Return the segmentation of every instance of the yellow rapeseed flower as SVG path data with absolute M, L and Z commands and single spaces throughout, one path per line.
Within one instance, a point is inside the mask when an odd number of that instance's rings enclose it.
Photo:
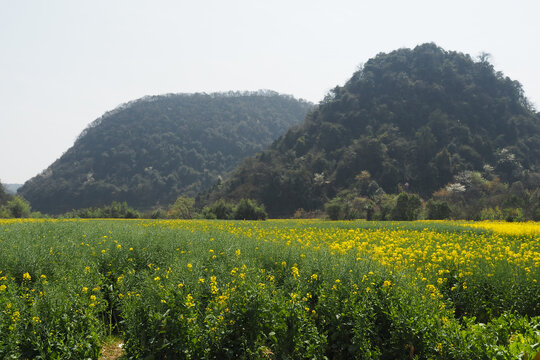
M 20 318 L 20 312 L 18 311 L 16 311 L 12 313 L 12 320 L 13 322 L 17 322 Z
M 299 276 L 299 271 L 297 267 L 296 266 L 292 266 L 291 269 L 292 274 L 296 280 Z

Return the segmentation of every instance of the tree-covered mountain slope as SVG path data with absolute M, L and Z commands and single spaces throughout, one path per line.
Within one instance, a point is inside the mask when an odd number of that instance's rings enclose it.
M 489 172 L 510 184 L 528 173 L 538 171 L 540 159 L 540 118 L 528 102 L 519 83 L 494 70 L 486 55 L 474 60 L 468 55 L 443 49 L 433 44 L 424 44 L 412 49 L 400 49 L 387 54 L 382 53 L 366 62 L 344 85 L 336 87 L 306 118 L 303 124 L 290 130 L 267 150 L 243 162 L 226 182 L 205 197 L 206 202 L 221 197 L 230 198 L 251 197 L 265 204 L 270 216 L 288 216 L 301 207 L 306 210 L 320 209 L 324 203 L 341 191 L 355 186 L 359 175 L 369 173 L 374 181 L 373 187 L 381 188 L 388 193 L 397 193 L 401 188 L 427 197 L 452 180 L 455 175 L 468 170 Z
M 172 203 L 180 195 L 192 196 L 216 183 L 220 177 L 235 167 L 244 158 L 262 150 L 292 126 L 300 123 L 313 104 L 267 90 L 249 93 L 179 94 L 147 97 L 122 105 L 93 122 L 78 138 L 72 147 L 44 171 L 24 184 L 19 193 L 31 202 L 33 209 L 46 213 L 57 214 L 73 209 L 104 205 L 116 201 L 127 201 L 129 205 L 141 209 Z

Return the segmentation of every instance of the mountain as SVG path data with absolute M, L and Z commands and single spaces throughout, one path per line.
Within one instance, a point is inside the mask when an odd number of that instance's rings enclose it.
M 401 49 L 388 53 L 381 53 L 369 60 L 342 86 L 337 86 L 307 116 L 303 124 L 293 128 L 272 144 L 270 148 L 243 162 L 226 182 L 203 198 L 207 203 L 221 197 L 233 199 L 247 196 L 265 204 L 270 216 L 289 216 L 299 208 L 309 210 L 320 209 L 324 203 L 343 190 L 353 188 L 361 178 L 370 177 L 372 189 L 381 189 L 388 193 L 397 193 L 403 189 L 428 197 L 436 190 L 452 181 L 454 176 L 465 171 L 489 172 L 508 184 L 519 180 L 527 173 L 539 172 L 540 166 L 540 117 L 528 102 L 519 83 L 494 70 L 486 54 L 475 60 L 468 55 L 443 49 L 431 43 L 417 46 L 413 49 Z
M 2 184 L 4 187 L 5 191 L 9 194 L 15 195 L 16 194 L 18 189 L 23 185 L 21 184 Z
M 226 173 L 234 168 L 244 158 L 262 150 L 289 128 L 301 122 L 313 104 L 266 90 L 255 92 L 237 92 L 206 94 L 175 94 L 147 97 L 124 104 L 100 117 L 81 133 L 73 146 L 43 172 L 25 183 L 19 190 L 19 194 L 28 200 L 35 210 L 51 214 L 63 213 L 72 209 L 100 206 L 116 201 L 127 201 L 130 206 L 141 209 L 172 203 L 179 195 L 192 196 L 216 183 Z

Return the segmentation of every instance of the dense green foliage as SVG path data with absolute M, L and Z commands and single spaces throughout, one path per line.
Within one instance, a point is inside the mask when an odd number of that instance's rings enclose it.
M 28 202 L 19 196 L 14 196 L 12 200 L 8 201 L 7 204 L 0 209 L 0 212 L 5 212 L 9 215 L 5 217 L 20 218 L 27 218 L 31 216 L 31 208 Z M 5 216 L 0 216 L 3 217 Z
M 302 121 L 311 104 L 269 91 L 262 91 L 254 93 L 193 94 L 183 94 L 147 97 L 121 106 L 93 122 L 79 137 L 71 148 L 41 174 L 28 181 L 19 191 L 39 211 L 56 214 L 75 209 L 106 205 L 112 201 L 127 202 L 136 209 L 147 209 L 155 205 L 168 205 L 181 195 L 192 196 L 216 183 L 227 172 L 233 169 L 243 158 L 263 149 L 290 127 Z
M 110 205 L 106 205 L 102 207 L 85 208 L 81 209 L 73 210 L 62 215 L 63 218 L 104 218 L 109 219 L 113 218 L 120 219 L 134 219 L 142 217 L 139 212 L 130 207 L 125 201 L 121 203 L 113 201 Z
M 176 201 L 171 206 L 168 215 L 169 218 L 180 219 L 191 219 L 195 217 L 194 199 L 181 196 L 176 199 Z
M 202 213 L 204 218 L 209 219 L 213 219 L 228 220 L 232 218 L 234 208 L 233 204 L 227 202 L 223 199 L 220 199 L 212 204 L 207 206 L 203 208 Z
M 433 220 L 450 219 L 523 221 L 528 220 L 540 221 L 540 177 L 537 173 L 534 180 L 532 176 L 525 177 L 524 182 L 516 181 L 510 186 L 501 182 L 497 176 L 487 180 L 479 172 L 469 171 L 461 172 L 454 177 L 454 181 L 433 194 L 432 198 L 424 202 L 415 194 L 409 194 L 405 192 L 398 194 L 387 194 L 382 191 L 371 178 L 368 172 L 364 171 L 356 178 L 353 186 L 340 192 L 324 205 L 327 216 L 333 220 L 357 219 L 378 220 L 407 220 L 426 219 Z M 523 182 L 537 185 L 526 188 Z
M 483 176 L 479 172 L 465 171 L 454 177 L 454 181 L 433 194 L 433 200 L 448 203 L 451 218 L 457 218 L 475 220 L 505 220 L 509 221 L 540 220 L 540 173 L 530 173 L 525 175 L 522 180 L 516 181 L 511 184 L 502 183 L 498 177 Z
M 5 205 L 11 198 L 10 194 L 8 194 L 8 193 L 4 187 L 4 186 L 0 181 L 0 206 Z
M 410 195 L 403 192 L 399 194 L 396 200 L 396 206 L 392 209 L 391 216 L 392 220 L 404 221 L 408 221 L 417 220 L 418 212 L 421 206 L 420 198 L 416 194 Z
M 447 202 L 439 200 L 439 201 L 431 199 L 426 203 L 426 211 L 427 215 L 426 218 L 430 220 L 440 220 L 450 218 L 451 210 Z
M 259 205 L 251 199 L 241 199 L 238 203 L 228 202 L 222 199 L 212 204 L 201 209 L 195 206 L 195 199 L 182 196 L 179 196 L 174 203 L 165 208 L 159 208 L 141 213 L 131 207 L 125 202 L 122 203 L 114 201 L 109 205 L 98 207 L 83 208 L 67 212 L 59 216 L 59 218 L 66 219 L 136 219 L 140 218 L 157 219 L 181 219 L 185 220 L 194 219 L 242 220 L 266 220 L 267 214 L 263 206 Z M 10 218 L 17 217 L 30 217 L 29 206 L 21 197 L 15 197 L 14 201 L 10 201 L 6 206 L 0 208 L 0 217 Z M 18 210 L 13 210 L 16 204 L 22 204 L 27 205 L 28 209 L 22 216 L 24 207 L 19 206 Z M 6 213 L 4 217 L 2 211 Z
M 264 220 L 267 218 L 267 214 L 264 208 L 264 206 L 260 206 L 256 204 L 253 200 L 244 198 L 235 206 L 232 216 L 235 220 Z
M 497 72 L 484 56 L 475 61 L 469 55 L 444 50 L 433 44 L 425 44 L 412 49 L 402 49 L 386 54 L 382 53 L 366 62 L 345 85 L 336 87 L 307 117 L 303 124 L 290 130 L 267 150 L 243 162 L 230 179 L 209 196 L 210 201 L 221 196 L 236 198 L 247 196 L 264 203 L 271 216 L 291 216 L 299 207 L 308 210 L 319 209 L 341 191 L 356 186 L 356 176 L 368 170 L 373 181 L 372 187 L 394 194 L 407 190 L 425 198 L 454 180 L 455 176 L 467 171 L 478 171 L 486 178 L 496 176 L 504 183 L 510 184 L 521 180 L 526 189 L 537 189 L 538 183 L 523 181 L 537 173 L 540 165 L 540 116 L 532 109 L 524 95 L 520 84 Z
M 257 204 L 254 200 L 243 198 L 237 204 L 230 202 L 226 202 L 223 198 L 203 208 L 201 212 L 202 218 L 208 219 L 229 220 L 265 220 L 268 216 L 265 210 L 264 206 Z
M 31 208 L 29 203 L 23 198 L 19 196 L 15 196 L 8 193 L 1 182 L 0 185 L 0 218 L 26 218 L 32 216 L 38 217 L 42 214 L 36 213 L 31 213 Z

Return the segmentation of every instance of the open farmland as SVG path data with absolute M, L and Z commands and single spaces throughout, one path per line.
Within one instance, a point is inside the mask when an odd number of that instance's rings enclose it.
M 105 336 L 114 335 L 122 339 L 126 358 L 187 359 L 341 359 L 345 358 L 372 359 L 501 359 L 514 358 L 533 359 L 540 349 L 540 223 L 395 222 L 276 220 L 260 222 L 206 221 L 72 220 L 0 220 L 0 358 L 98 359 Z

